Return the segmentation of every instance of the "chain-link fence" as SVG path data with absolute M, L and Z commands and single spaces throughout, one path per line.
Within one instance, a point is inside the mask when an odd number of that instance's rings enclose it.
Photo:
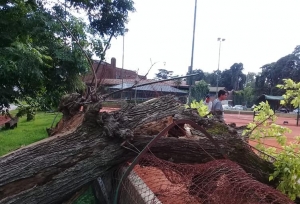
M 107 203 L 135 204 L 158 204 L 162 203 L 167 204 L 184 204 L 189 203 L 193 204 L 197 203 L 216 204 L 222 203 L 229 204 L 233 203 L 238 204 L 257 203 L 270 204 L 293 203 L 290 199 L 279 191 L 271 187 L 256 180 L 244 170 L 245 165 L 236 163 L 227 159 L 217 159 L 210 155 L 211 160 L 206 163 L 200 164 L 184 164 L 174 163 L 171 158 L 168 160 L 158 158 L 151 150 L 151 145 L 147 144 L 146 152 L 137 149 L 132 144 L 128 143 L 128 149 L 130 149 L 139 155 L 132 161 L 102 177 L 100 184 L 102 185 L 101 190 Z M 189 137 L 190 142 L 198 143 L 194 136 Z M 215 148 L 219 151 L 219 144 L 214 144 Z M 185 125 L 185 129 L 190 127 Z M 251 154 L 256 154 L 255 150 Z M 216 143 L 215 139 L 212 143 Z M 245 168 L 253 168 L 249 166 Z
M 135 203 L 139 204 L 144 203 L 184 204 L 189 203 L 193 204 L 198 203 L 205 203 L 216 204 L 223 203 L 227 204 L 232 203 L 238 204 L 269 203 L 294 203 L 280 192 L 270 187 L 255 180 L 238 165 L 230 160 L 214 160 L 204 164 L 191 165 L 185 164 L 176 164 L 172 162 L 159 159 L 150 153 L 143 156 L 139 164 L 135 166 L 134 171 L 122 185 L 119 203 Z

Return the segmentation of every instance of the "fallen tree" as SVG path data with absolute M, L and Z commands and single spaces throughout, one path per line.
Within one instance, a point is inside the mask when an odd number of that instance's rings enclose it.
M 174 121 L 181 119 L 188 119 L 195 122 L 209 132 L 230 160 L 234 161 L 259 181 L 271 185 L 276 181 L 269 183 L 268 177 L 273 168 L 272 164 L 256 155 L 235 129 L 220 122 L 199 117 L 195 110 L 185 108 L 171 97 L 164 97 L 145 102 L 136 106 L 128 106 L 118 111 L 110 113 L 100 112 L 101 107 L 101 101 L 90 104 L 85 104 L 83 112 L 79 112 L 80 106 L 84 104 L 82 98 L 78 95 L 74 94 L 64 98 L 60 105 L 60 109 L 64 115 L 61 123 L 66 124 L 75 117 L 79 118 L 80 125 L 74 129 L 66 128 L 62 131 L 54 131 L 56 135 L 13 152 L 0 158 L 0 203 L 58 203 L 71 195 L 78 189 L 117 166 L 124 164 L 137 156 L 135 152 L 126 149 L 126 143 L 130 143 L 140 150 L 144 148 L 153 138 L 157 133 Z M 178 138 L 178 135 L 170 134 L 170 137 L 161 137 L 150 150 L 159 158 L 172 161 L 176 163 L 204 163 L 211 160 L 224 158 L 219 149 L 204 135 L 200 131 L 192 133 L 198 135 L 196 140 L 191 140 L 187 136 Z M 176 132 L 175 129 L 169 132 Z

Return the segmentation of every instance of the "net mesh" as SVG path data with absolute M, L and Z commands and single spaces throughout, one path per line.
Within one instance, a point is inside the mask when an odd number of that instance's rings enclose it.
M 229 203 L 253 204 L 254 203 L 271 204 L 293 203 L 290 199 L 279 191 L 257 181 L 243 170 L 239 165 L 229 160 L 216 160 L 201 164 L 192 165 L 186 164 L 176 164 L 170 161 L 162 160 L 149 153 L 143 156 L 139 164 L 135 166 L 129 177 L 122 183 L 121 194 L 119 203 L 162 203 L 166 204 L 200 203 L 210 204 Z

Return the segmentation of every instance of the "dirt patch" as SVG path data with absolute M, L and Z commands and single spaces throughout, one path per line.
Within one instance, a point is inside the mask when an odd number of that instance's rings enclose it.
M 0 127 L 5 126 L 3 125 L 11 120 L 10 118 L 4 116 L 0 116 Z
M 164 173 L 158 168 L 155 167 L 145 166 L 142 167 L 138 165 L 134 167 L 134 170 L 137 174 L 147 185 L 161 202 L 164 204 L 175 204 L 199 203 L 199 200 L 197 200 L 192 196 L 189 194 L 187 186 L 183 183 L 182 182 L 177 184 L 175 183 L 170 182 L 166 177 Z
M 287 138 L 287 142 L 293 142 L 295 141 L 295 137 L 300 135 L 300 126 L 295 125 L 297 121 L 295 118 L 285 117 L 279 116 L 281 117 L 277 117 L 276 124 L 286 127 L 292 130 L 292 132 L 286 134 Z M 232 114 L 231 114 L 225 114 L 225 122 L 228 123 L 235 123 L 237 127 L 246 125 L 253 121 L 253 115 Z M 265 145 L 272 147 L 280 148 L 278 144 L 277 143 L 275 138 L 267 138 L 262 140 Z M 249 143 L 254 146 L 257 144 L 255 141 L 250 141 Z

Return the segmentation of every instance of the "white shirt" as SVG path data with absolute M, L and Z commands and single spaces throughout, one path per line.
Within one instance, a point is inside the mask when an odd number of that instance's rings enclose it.
M 212 107 L 212 102 L 210 101 L 207 103 L 204 99 L 204 103 L 208 108 L 209 113 L 210 112 Z

